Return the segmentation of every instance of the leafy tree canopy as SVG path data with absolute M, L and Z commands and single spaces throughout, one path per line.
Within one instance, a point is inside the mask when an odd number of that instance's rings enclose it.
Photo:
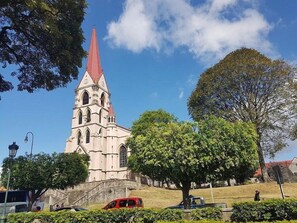
M 145 134 L 147 129 L 153 124 L 158 123 L 163 123 L 176 122 L 177 120 L 177 118 L 173 115 L 161 109 L 157 110 L 144 112 L 139 118 L 138 120 L 134 121 L 131 130 L 133 132 L 131 133 L 136 135 Z
M 208 181 L 213 182 L 220 180 L 224 181 L 235 178 L 237 183 L 244 183 L 245 180 L 251 178 L 258 167 L 257 144 L 256 146 L 257 134 L 253 124 L 240 121 L 236 121 L 231 123 L 221 118 L 217 118 L 214 116 L 208 116 L 198 122 L 199 124 L 199 133 L 208 139 L 206 147 L 200 151 L 203 155 L 209 161 L 207 165 Z
M 2 181 L 3 185 L 6 185 L 7 179 L 7 171 L 10 166 L 11 168 L 11 175 L 10 188 L 29 191 L 31 195 L 29 198 L 31 206 L 28 208 L 30 210 L 34 201 L 49 189 L 63 189 L 74 186 L 85 181 L 87 179 L 88 175 L 89 156 L 76 153 L 55 153 L 51 155 L 42 153 L 32 156 L 20 156 L 12 160 L 8 158 L 4 160 L 3 165 Z
M 212 114 L 232 122 L 239 120 L 246 122 L 251 122 L 255 125 L 258 136 L 258 153 L 260 165 L 264 174 L 267 173 L 265 166 L 264 155 L 268 155 L 272 156 L 286 145 L 286 141 L 291 134 L 296 121 L 297 86 L 295 81 L 296 69 L 285 62 L 281 60 L 272 60 L 266 57 L 255 50 L 243 48 L 229 54 L 221 61 L 205 71 L 200 77 L 195 90 L 192 93 L 188 102 L 188 109 L 194 120 L 200 120 L 206 115 Z
M 31 92 L 40 88 L 51 90 L 58 87 L 64 86 L 72 80 L 77 78 L 78 74 L 78 69 L 82 64 L 82 59 L 85 55 L 85 52 L 81 46 L 84 40 L 81 25 L 84 18 L 84 11 L 86 4 L 86 0 L 56 0 L 52 1 L 48 0 L 27 0 L 23 1 L 17 0 L 5 0 L 0 2 L 0 62 L 4 68 L 11 64 L 17 65 L 17 70 L 10 74 L 17 77 L 19 81 L 17 86 L 19 90 L 24 90 Z M 13 84 L 4 76 L 8 73 L 4 71 L 5 75 L 0 73 L 0 92 L 8 91 L 13 88 Z
M 255 138 L 256 134 L 252 125 L 239 122 L 233 124 L 221 119 L 211 117 L 198 123 L 180 122 L 152 122 L 146 127 L 145 132 L 136 132 L 126 141 L 131 150 L 131 154 L 129 158 L 128 165 L 133 171 L 141 173 L 148 176 L 154 180 L 173 182 L 183 193 L 183 199 L 186 205 L 190 190 L 191 182 L 195 182 L 199 183 L 225 179 L 233 175 L 228 173 L 236 173 L 235 168 L 241 165 L 253 165 L 253 163 L 247 161 L 254 157 L 256 150 Z M 134 123 L 140 124 L 142 117 Z

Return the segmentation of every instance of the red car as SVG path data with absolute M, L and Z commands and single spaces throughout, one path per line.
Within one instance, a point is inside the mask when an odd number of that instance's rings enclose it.
M 112 201 L 107 204 L 103 209 L 107 210 L 110 209 L 127 208 L 143 208 L 143 202 L 141 198 L 137 197 L 132 197 L 128 198 L 119 198 Z

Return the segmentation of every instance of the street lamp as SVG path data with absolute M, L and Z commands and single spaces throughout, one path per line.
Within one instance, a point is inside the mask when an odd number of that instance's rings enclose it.
M 30 158 L 31 157 L 32 157 L 33 144 L 34 140 L 34 134 L 31 132 L 27 132 L 25 137 L 24 142 L 27 143 L 28 141 L 28 134 L 31 134 L 32 139 L 31 144 Z
M 16 155 L 17 151 L 19 148 L 18 144 L 17 146 L 15 142 L 13 142 L 13 144 L 8 146 L 9 150 L 9 157 L 13 159 Z
M 7 200 L 9 188 L 11 172 L 10 166 L 7 171 L 8 176 L 6 190 L 5 194 L 4 207 L 2 215 L 1 222 L 6 222 L 6 214 Z M 19 147 L 14 141 L 13 144 L 9 145 L 8 150 L 9 148 L 9 156 L 12 160 L 16 155 L 17 151 L 19 148 Z

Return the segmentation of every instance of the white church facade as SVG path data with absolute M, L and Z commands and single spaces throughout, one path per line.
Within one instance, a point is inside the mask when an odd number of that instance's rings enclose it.
M 90 156 L 89 175 L 88 182 L 112 179 L 127 179 L 129 175 L 127 167 L 127 159 L 129 155 L 129 151 L 125 144 L 126 139 L 130 136 L 130 130 L 116 124 L 116 117 L 111 102 L 110 94 L 101 65 L 99 50 L 95 28 L 93 29 L 89 51 L 86 71 L 75 91 L 75 102 L 73 110 L 71 133 L 70 137 L 67 139 L 66 144 L 65 152 L 75 152 L 88 154 Z

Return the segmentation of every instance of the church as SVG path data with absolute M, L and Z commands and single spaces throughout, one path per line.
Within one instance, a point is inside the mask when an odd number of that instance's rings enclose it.
M 75 99 L 72 119 L 71 134 L 66 143 L 65 153 L 76 152 L 90 155 L 89 175 L 88 182 L 112 179 L 127 179 L 129 175 L 127 167 L 127 161 L 130 151 L 125 145 L 125 141 L 130 135 L 130 130 L 116 124 L 116 116 L 111 101 L 110 94 L 101 65 L 98 42 L 97 39 L 96 31 L 93 27 L 90 47 L 88 52 L 87 65 L 86 70 L 75 91 Z

